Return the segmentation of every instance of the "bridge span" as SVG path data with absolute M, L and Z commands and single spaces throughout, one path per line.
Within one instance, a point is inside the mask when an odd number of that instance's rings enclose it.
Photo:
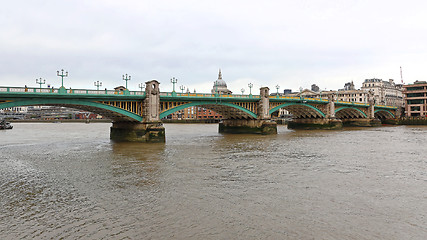
M 113 122 L 110 132 L 111 139 L 119 141 L 136 141 L 147 142 L 165 141 L 165 131 L 161 119 L 177 111 L 194 106 L 210 109 L 222 115 L 223 119 L 219 126 L 219 131 L 226 133 L 249 133 L 272 134 L 277 133 L 277 127 L 275 122 L 271 120 L 271 115 L 283 107 L 293 115 L 292 121 L 288 124 L 288 128 L 321 129 L 339 129 L 345 124 L 359 126 L 378 126 L 382 119 L 396 118 L 398 110 L 396 107 L 379 105 L 374 104 L 373 98 L 369 98 L 369 104 L 337 101 L 332 97 L 328 99 L 279 96 L 270 96 L 268 87 L 261 87 L 259 95 L 215 94 L 193 93 L 160 92 L 159 81 L 154 80 L 146 82 L 145 91 L 130 91 L 126 89 L 121 91 L 107 90 L 70 89 L 6 87 L 0 87 L 0 109 L 21 106 L 31 106 L 44 105 L 69 107 L 94 112 L 112 120 Z

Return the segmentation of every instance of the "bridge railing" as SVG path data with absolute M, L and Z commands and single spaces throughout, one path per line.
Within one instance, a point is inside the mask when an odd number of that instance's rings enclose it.
M 209 97 L 216 98 L 214 97 L 229 98 L 260 98 L 260 96 L 258 95 L 251 95 L 231 94 L 218 94 L 199 93 L 186 93 L 168 92 L 162 92 L 161 91 L 160 96 L 173 97 Z
M 95 95 L 135 95 L 144 96 L 146 92 L 138 91 L 131 91 L 127 92 L 111 90 L 104 90 L 82 89 L 75 89 L 69 88 L 71 89 L 65 89 L 67 94 L 74 94 Z M 0 92 L 21 93 L 33 93 L 40 94 L 40 93 L 44 94 L 49 93 L 59 93 L 59 89 L 57 88 L 43 88 L 21 87 L 1 87 L 0 85 Z
M 296 101 L 312 101 L 323 102 L 327 103 L 328 101 L 327 99 L 319 98 L 308 98 L 292 96 L 284 96 L 270 95 L 269 98 L 272 99 L 286 99 Z
M 356 105 L 365 106 L 369 106 L 369 104 L 367 103 L 354 102 L 344 101 L 343 101 L 338 100 L 334 102 L 336 103 L 340 104 L 338 103 L 345 104 Z

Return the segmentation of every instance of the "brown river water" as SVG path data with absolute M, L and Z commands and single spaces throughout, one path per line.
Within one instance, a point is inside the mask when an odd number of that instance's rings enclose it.
M 166 124 L 166 143 L 154 144 L 128 143 L 114 143 L 109 140 L 110 123 L 14 123 L 14 129 L 0 131 L 0 239 L 421 239 L 427 239 L 427 126 L 402 126 L 371 128 L 349 128 L 337 131 L 294 131 L 279 125 L 277 135 L 270 136 L 252 135 L 219 135 L 217 124 Z

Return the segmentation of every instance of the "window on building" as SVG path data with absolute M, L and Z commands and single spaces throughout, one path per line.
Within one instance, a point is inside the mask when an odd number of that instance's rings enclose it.
M 420 111 L 420 106 L 411 106 L 411 111 Z

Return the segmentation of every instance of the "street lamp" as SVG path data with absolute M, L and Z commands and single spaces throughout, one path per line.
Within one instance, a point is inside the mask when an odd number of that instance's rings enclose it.
M 95 83 L 94 81 L 94 86 L 96 86 L 98 91 L 99 91 L 99 87 L 102 86 L 102 82 L 98 81 L 96 81 Z
M 40 93 L 41 91 L 42 85 L 47 83 L 46 82 L 44 79 L 43 81 L 41 77 L 40 79 L 36 79 L 36 83 L 40 85 Z
M 175 84 L 176 84 L 178 80 L 177 79 L 173 77 L 171 80 L 171 83 L 173 83 L 173 92 L 175 92 Z
M 145 89 L 145 84 L 141 83 L 139 84 L 138 85 L 138 86 L 141 90 L 142 93 L 143 89 Z
M 126 75 L 123 75 L 123 80 L 126 81 L 126 90 L 128 87 L 127 88 L 127 83 L 130 79 L 131 81 L 131 76 L 129 75 L 128 77 L 128 74 L 124 74 Z
M 278 85 L 276 85 L 277 93 L 276 97 L 279 97 L 279 90 L 280 86 Z
M 245 91 L 245 89 L 243 88 L 241 89 L 242 95 L 243 95 Z
M 248 86 L 250 90 L 250 94 L 248 95 L 253 95 L 251 93 L 251 89 L 253 86 L 253 84 L 251 83 L 249 83 Z
M 64 75 L 64 71 L 62 68 L 61 73 L 61 75 L 58 70 L 57 72 L 57 76 L 60 76 L 61 78 L 62 83 L 61 84 L 61 88 L 64 88 L 63 82 L 63 78 L 66 77 L 68 77 L 68 72 L 67 70 L 65 74 Z
M 185 91 L 185 86 L 183 85 L 181 85 L 180 88 L 183 94 L 184 89 Z

